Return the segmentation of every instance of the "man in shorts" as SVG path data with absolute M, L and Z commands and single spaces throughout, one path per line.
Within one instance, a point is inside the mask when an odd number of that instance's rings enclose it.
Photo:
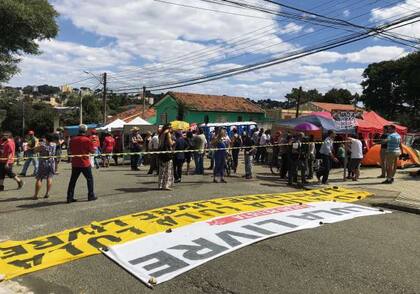
M 11 132 L 4 132 L 0 137 L 0 177 L 0 191 L 4 191 L 4 180 L 6 176 L 16 181 L 18 185 L 18 189 L 22 188 L 24 183 L 13 171 L 13 167 L 15 156 L 15 144 Z
M 363 158 L 363 146 L 362 142 L 353 135 L 352 134 L 349 138 L 350 142 L 351 140 L 350 149 L 351 155 L 349 165 L 349 169 L 353 174 L 352 180 L 357 182 L 360 176 L 360 168 L 361 162 Z
M 386 175 L 386 180 L 382 184 L 392 184 L 394 181 L 394 177 L 396 172 L 398 159 L 401 154 L 403 150 L 401 141 L 401 137 L 396 131 L 395 125 L 390 125 L 388 128 L 388 137 L 386 140 L 387 143 L 386 160 L 385 159 L 387 172 Z

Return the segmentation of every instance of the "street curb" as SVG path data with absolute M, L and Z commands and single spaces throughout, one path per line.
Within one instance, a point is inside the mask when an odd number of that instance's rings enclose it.
M 390 201 L 392 202 L 380 203 L 371 203 L 370 205 L 374 207 L 381 207 L 395 210 L 410 213 L 420 215 L 420 207 L 404 203 L 402 203 L 399 201 Z

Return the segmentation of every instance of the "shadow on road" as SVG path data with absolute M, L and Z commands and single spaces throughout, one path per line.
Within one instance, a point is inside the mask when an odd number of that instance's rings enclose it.
M 22 208 L 39 208 L 52 206 L 64 204 L 68 204 L 67 203 L 66 201 L 56 201 L 52 202 L 38 202 L 31 204 L 18 205 L 17 207 Z
M 161 189 L 155 188 L 143 187 L 140 187 L 136 188 L 119 188 L 114 190 L 126 193 L 141 193 L 153 191 L 158 191 Z
M 34 198 L 30 197 L 13 197 L 15 198 L 2 199 L 1 198 L 0 203 L 5 202 L 9 202 L 22 201 L 31 200 Z

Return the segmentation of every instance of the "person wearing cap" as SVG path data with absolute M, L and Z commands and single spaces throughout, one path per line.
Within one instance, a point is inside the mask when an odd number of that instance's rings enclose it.
M 27 148 L 24 156 L 28 158 L 25 161 L 24 165 L 20 174 L 20 176 L 26 176 L 27 171 L 31 163 L 33 163 L 34 167 L 34 173 L 32 174 L 36 175 L 37 174 L 38 166 L 38 161 L 36 157 L 36 152 L 35 154 L 34 149 L 38 146 L 39 140 L 35 137 L 34 132 L 32 130 L 28 132 L 28 136 L 26 140 L 27 144 Z
M 90 154 L 94 154 L 95 148 L 91 139 L 87 134 L 87 125 L 79 125 L 79 135 L 71 138 L 70 145 L 70 150 L 73 157 L 71 158 L 72 169 L 70 181 L 68 186 L 67 195 L 67 203 L 70 203 L 78 201 L 74 197 L 74 192 L 76 183 L 81 173 L 86 177 L 88 192 L 88 200 L 93 201 L 97 199 L 94 193 L 94 182 L 92 172 L 92 168 L 90 158 Z
M 95 129 L 93 129 L 92 131 L 91 129 L 91 134 L 90 138 L 95 149 L 94 155 L 95 153 L 94 160 L 94 164 L 97 169 L 99 169 L 100 165 L 99 164 L 98 159 L 101 153 L 100 148 L 100 140 Z
M 137 153 L 141 151 L 143 140 L 140 134 L 139 133 L 139 128 L 134 126 L 131 130 L 130 139 L 130 145 L 129 143 L 130 148 L 130 152 Z M 140 154 L 135 154 L 130 156 L 131 162 L 131 170 L 135 171 L 139 170 L 138 166 L 140 162 Z
M 0 137 L 0 191 L 4 191 L 4 180 L 7 175 L 10 178 L 15 180 L 18 185 L 18 189 L 22 188 L 24 183 L 13 171 L 13 167 L 15 156 L 15 145 L 14 141 L 10 132 L 4 132 Z

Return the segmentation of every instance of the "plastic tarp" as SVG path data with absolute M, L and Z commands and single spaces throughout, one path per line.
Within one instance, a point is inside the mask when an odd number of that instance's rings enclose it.
M 362 161 L 362 165 L 367 166 L 380 166 L 380 155 L 381 147 L 379 144 L 374 146 L 369 149 L 369 150 L 365 155 Z M 405 145 L 403 145 L 403 151 L 404 153 L 409 155 L 409 158 L 406 160 L 402 159 L 402 160 L 399 159 L 397 164 L 399 168 L 403 168 L 420 165 L 420 162 L 418 157 L 415 151 L 411 148 Z
M 310 115 L 306 116 L 300 116 L 302 117 L 287 120 L 283 120 L 278 122 L 279 125 L 282 126 L 288 127 L 293 129 L 298 125 L 309 122 L 310 123 L 315 125 L 318 127 L 322 128 L 323 133 L 325 133 L 329 130 L 332 130 L 339 134 L 345 134 L 343 133 L 354 134 L 355 132 L 355 128 L 348 129 L 344 129 L 340 128 L 336 122 L 332 119 L 328 119 L 323 116 L 317 115 Z

